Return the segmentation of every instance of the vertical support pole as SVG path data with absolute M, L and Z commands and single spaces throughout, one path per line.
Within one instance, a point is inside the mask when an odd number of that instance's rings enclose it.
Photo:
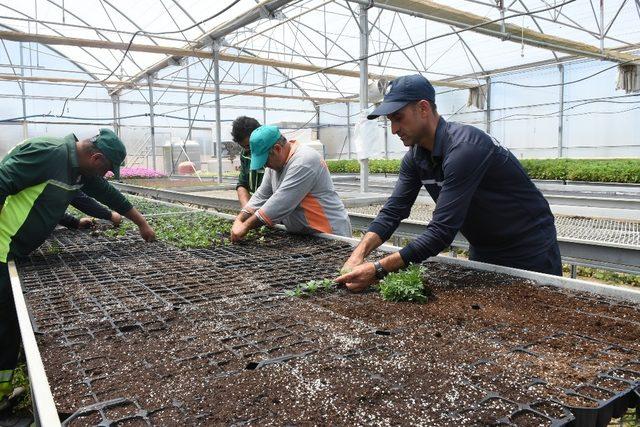
M 498 6 L 500 10 L 501 22 L 501 33 L 504 35 L 506 31 L 505 28 L 505 19 L 504 21 L 505 15 L 504 4 L 504 0 L 498 0 Z
M 147 77 L 149 93 L 149 106 L 150 128 L 151 151 L 152 163 L 152 168 L 156 171 L 156 151 L 155 128 L 154 108 L 153 91 L 153 82 L 154 78 L 152 75 L 148 75 Z
M 317 104 L 315 104 L 316 116 L 316 138 L 319 142 L 320 138 L 320 106 Z
M 191 99 L 190 86 L 190 70 L 189 57 L 185 58 L 186 62 L 186 83 L 187 87 L 186 91 L 187 99 L 187 114 L 189 127 L 188 132 L 185 139 L 190 141 L 193 126 L 191 126 L 192 120 L 192 115 L 190 97 Z M 171 137 L 170 140 L 171 142 Z
M 223 172 L 222 171 L 222 145 L 221 130 L 220 97 L 220 86 L 219 63 L 219 53 L 220 47 L 219 42 L 217 39 L 213 44 L 214 77 L 215 93 L 215 112 L 216 134 L 216 153 L 218 168 L 218 183 L 222 183 Z
M 605 31 L 604 10 L 604 0 L 600 0 L 600 50 L 604 52 L 604 38 Z
M 28 137 L 28 126 L 26 116 L 27 116 L 26 101 L 26 89 L 25 87 L 26 83 L 23 79 L 19 84 L 21 91 L 22 113 L 23 117 L 22 124 L 22 128 L 23 140 L 26 140 Z M 19 41 L 19 45 L 20 55 L 19 53 L 20 61 L 20 70 L 21 76 L 25 76 L 24 66 L 23 47 L 23 43 Z
M 577 266 L 575 264 L 571 264 L 570 267 L 570 272 L 571 278 L 575 279 L 577 276 Z
M 486 79 L 486 99 L 485 106 L 486 104 L 485 115 L 485 129 L 487 134 L 491 134 L 491 78 L 489 75 Z
M 368 32 L 368 11 L 367 6 L 360 4 L 359 9 L 360 48 L 360 112 L 365 111 L 368 107 Z M 364 193 L 368 192 L 369 182 L 369 170 L 368 159 L 362 159 L 360 162 L 360 191 Z
M 350 110 L 350 106 L 349 102 L 346 103 L 347 117 L 347 131 L 348 151 L 348 159 L 351 159 L 352 146 L 351 139 L 351 125 Z
M 119 100 L 119 96 L 115 94 L 111 95 L 111 96 L 113 108 L 113 125 L 114 131 L 118 137 L 121 137 L 120 124 Z
M 383 119 L 384 139 L 385 159 L 389 159 L 388 150 L 388 120 L 386 116 L 385 115 Z
M 263 109 L 262 122 L 263 125 L 267 124 L 267 112 L 266 101 L 266 97 L 263 97 L 262 104 Z M 264 87 L 262 92 L 266 94 L 267 88 L 266 89 L 267 82 L 267 70 L 265 66 L 262 67 L 263 71 L 263 77 L 262 81 Z
M 559 63 L 560 82 L 559 91 L 559 112 L 558 135 L 558 151 L 557 155 L 559 159 L 563 157 L 563 136 L 564 114 L 564 84 L 565 80 L 564 65 Z

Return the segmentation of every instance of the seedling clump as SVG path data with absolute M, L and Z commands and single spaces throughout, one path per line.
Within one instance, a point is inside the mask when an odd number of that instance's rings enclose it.
M 50 246 L 46 252 L 49 255 L 54 255 L 60 253 L 62 248 L 61 247 L 57 242 L 52 242 Z
M 306 297 L 314 294 L 320 291 L 329 292 L 336 288 L 336 283 L 329 279 L 323 279 L 321 280 L 312 280 L 306 283 L 297 285 L 293 290 L 289 290 L 285 291 L 285 296 L 296 297 Z
M 379 284 L 379 290 L 381 295 L 384 300 L 398 302 L 411 302 L 424 303 L 428 301 L 432 293 L 424 287 L 422 276 L 425 272 L 425 268 L 419 265 L 410 265 L 407 269 L 396 272 L 389 273 Z

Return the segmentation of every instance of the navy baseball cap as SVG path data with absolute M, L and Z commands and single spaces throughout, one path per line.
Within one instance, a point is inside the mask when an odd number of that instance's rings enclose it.
M 391 114 L 406 106 L 409 102 L 423 100 L 427 100 L 435 102 L 435 90 L 429 81 L 419 73 L 415 75 L 403 76 L 398 78 L 390 82 L 385 89 L 385 95 L 382 103 L 366 117 L 370 120 L 375 119 L 382 115 L 386 115 Z

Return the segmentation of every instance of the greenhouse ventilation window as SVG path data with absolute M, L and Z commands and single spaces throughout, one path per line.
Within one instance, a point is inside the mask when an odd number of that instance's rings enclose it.
M 485 105 L 487 90 L 486 85 L 482 85 L 470 88 L 468 97 L 467 106 L 473 106 L 481 110 L 485 110 Z
M 640 91 L 640 74 L 638 65 L 630 64 L 625 65 L 618 66 L 619 73 L 618 77 L 618 81 L 616 89 L 623 89 L 627 93 L 636 92 Z

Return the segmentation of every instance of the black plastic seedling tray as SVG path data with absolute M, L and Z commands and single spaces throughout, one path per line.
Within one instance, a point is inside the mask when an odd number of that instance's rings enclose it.
M 351 418 L 346 408 L 363 404 L 373 413 L 391 400 L 401 405 L 413 399 L 438 398 L 429 388 L 416 392 L 421 380 L 435 374 L 448 375 L 447 371 L 422 372 L 417 368 L 432 351 L 449 351 L 462 378 L 458 392 L 470 396 L 462 405 L 446 412 L 443 425 L 463 425 L 487 419 L 498 426 L 526 423 L 554 426 L 601 427 L 640 403 L 640 348 L 632 348 L 614 338 L 591 337 L 581 331 L 550 330 L 540 321 L 526 329 L 514 320 L 490 317 L 502 292 L 511 289 L 540 289 L 506 276 L 480 274 L 475 271 L 428 264 L 426 283 L 435 282 L 436 301 L 423 306 L 382 302 L 375 291 L 353 296 L 343 289 L 302 299 L 286 297 L 283 291 L 312 279 L 332 278 L 351 251 L 350 244 L 275 233 L 258 243 L 182 250 L 160 243 L 149 245 L 130 235 L 116 241 L 58 230 L 37 254 L 18 262 L 21 280 L 39 337 L 42 356 L 51 364 L 50 379 L 54 395 L 66 418 L 64 425 L 115 425 L 122 422 L 141 425 L 186 424 L 296 423 L 289 418 L 278 418 L 282 410 L 273 408 L 238 419 L 216 417 L 220 405 L 238 405 L 238 411 L 261 407 L 272 392 L 281 401 L 289 396 L 273 375 L 310 375 L 321 391 L 323 382 L 338 381 L 343 389 L 368 381 L 385 391 L 383 400 L 365 395 L 336 412 L 329 424 L 365 423 L 362 419 Z M 576 345 L 576 363 L 597 359 L 615 351 L 625 363 L 609 363 L 591 382 L 577 382 L 556 396 L 514 398 L 507 389 L 494 391 L 504 376 L 512 376 L 519 391 L 547 384 L 548 378 L 517 376 L 519 370 L 529 369 L 528 361 L 507 368 L 498 358 L 517 355 L 536 361 L 548 358 L 544 351 L 567 342 L 579 342 L 597 347 L 597 351 L 581 353 Z M 581 294 L 540 290 L 553 301 L 583 302 L 584 318 L 610 319 L 633 328 L 632 322 L 615 311 L 640 313 L 640 307 Z M 153 393 L 119 388 L 116 372 L 127 372 L 151 382 Z M 170 381 L 182 390 L 159 400 L 151 397 Z M 559 400 L 564 395 L 588 400 L 594 407 L 572 407 Z M 419 360 L 410 376 L 394 370 L 401 360 Z M 394 423 L 402 423 L 410 405 L 389 415 Z M 190 386 L 206 378 L 202 395 L 189 395 Z M 294 400 L 285 404 L 301 413 L 315 406 L 297 407 Z M 438 307 L 457 309 L 457 313 L 438 315 Z M 237 402 L 223 399 L 234 390 L 238 391 Z M 486 353 L 473 360 L 465 360 L 465 353 Z M 606 307 L 606 313 L 588 312 L 589 307 Z M 573 316 L 570 309 L 562 308 L 560 319 Z M 130 373 L 125 365 L 138 363 L 139 370 Z M 549 311 L 549 304 L 540 307 L 539 316 Z M 235 390 L 246 381 L 248 390 Z M 349 382 L 350 369 L 358 380 Z M 484 297 L 485 288 L 497 291 Z M 324 423 L 319 417 L 306 422 Z M 336 373 L 342 365 L 350 368 Z

